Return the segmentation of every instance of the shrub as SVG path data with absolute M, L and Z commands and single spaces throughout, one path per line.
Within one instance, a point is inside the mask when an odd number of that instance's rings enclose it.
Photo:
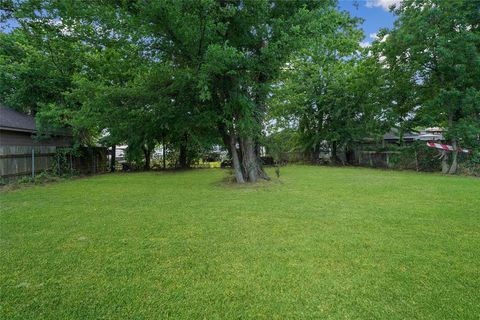
M 476 150 L 472 155 L 468 156 L 466 160 L 461 163 L 459 167 L 459 173 L 463 174 L 476 176 L 480 176 L 480 151 Z
M 29 176 L 23 176 L 15 181 L 19 184 L 25 184 L 33 182 L 32 178 Z
M 60 181 L 60 177 L 59 176 L 52 173 L 52 172 L 47 171 L 43 171 L 41 172 L 35 176 L 35 183 L 40 184 L 50 182 Z

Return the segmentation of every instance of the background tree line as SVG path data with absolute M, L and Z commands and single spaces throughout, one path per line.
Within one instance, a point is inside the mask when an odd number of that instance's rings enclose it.
M 339 151 L 347 152 L 361 139 L 379 137 L 394 126 L 404 132 L 422 126 L 440 126 L 447 129 L 447 139 L 456 147 L 479 149 L 480 115 L 480 73 L 479 38 L 480 4 L 479 0 L 404 0 L 399 8 L 392 8 L 398 17 L 392 30 L 383 30 L 370 48 L 361 48 L 359 44 L 364 35 L 359 28 L 360 20 L 339 9 L 335 0 L 295 1 L 252 0 L 110 1 L 10 1 L 2 1 L 1 20 L 19 25 L 13 31 L 0 34 L 0 103 L 35 115 L 42 130 L 47 133 L 51 126 L 71 127 L 78 145 L 92 144 L 100 140 L 107 145 L 127 143 L 131 152 L 143 157 L 146 170 L 154 147 L 159 144 L 176 151 L 179 165 L 186 168 L 205 150 L 214 145 L 223 145 L 231 157 L 237 182 L 255 181 L 260 178 L 268 179 L 259 159 L 261 145 L 270 145 L 270 150 L 286 148 L 300 150 L 314 161 L 322 148 L 330 148 L 335 162 Z M 457 168 L 457 155 L 454 151 L 448 169 L 453 173 Z

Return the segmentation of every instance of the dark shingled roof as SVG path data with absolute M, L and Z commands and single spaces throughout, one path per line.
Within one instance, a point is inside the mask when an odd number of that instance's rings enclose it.
M 386 140 L 397 141 L 400 139 L 399 136 L 399 130 L 396 128 L 392 128 L 390 131 L 385 134 L 384 133 L 383 139 Z M 404 139 L 409 141 L 412 140 L 416 140 L 419 134 L 410 132 L 405 132 L 403 137 Z
M 0 129 L 5 130 L 15 131 L 30 132 L 36 132 L 36 125 L 35 118 L 31 116 L 18 112 L 12 109 L 0 106 Z

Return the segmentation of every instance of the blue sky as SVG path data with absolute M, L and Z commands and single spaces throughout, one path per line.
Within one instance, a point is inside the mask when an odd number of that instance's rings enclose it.
M 392 28 L 395 18 L 393 14 L 389 12 L 388 7 L 393 4 L 398 4 L 401 0 L 339 0 L 339 4 L 340 8 L 349 12 L 353 16 L 363 18 L 364 20 L 362 27 L 366 36 L 363 43 L 364 46 L 373 41 L 372 36 L 378 32 L 381 28 Z
M 18 24 L 13 20 L 8 20 L 5 22 L 0 22 L 0 32 L 4 32 L 8 33 L 9 32 L 14 28 L 18 26 Z

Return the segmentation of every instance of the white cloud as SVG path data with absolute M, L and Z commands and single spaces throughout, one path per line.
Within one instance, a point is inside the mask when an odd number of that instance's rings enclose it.
M 365 48 L 370 47 L 371 45 L 371 43 L 367 41 L 361 41 L 360 43 L 360 47 Z
M 369 36 L 369 38 L 373 41 L 377 40 L 377 41 L 381 42 L 385 42 L 389 35 L 389 34 L 384 35 L 381 39 L 378 35 L 379 34 L 373 33 L 372 32 Z
M 403 0 L 367 0 L 366 5 L 366 7 L 371 8 L 376 7 L 380 7 L 387 11 L 389 10 L 389 9 L 392 5 L 396 5 L 398 6 L 401 2 Z

